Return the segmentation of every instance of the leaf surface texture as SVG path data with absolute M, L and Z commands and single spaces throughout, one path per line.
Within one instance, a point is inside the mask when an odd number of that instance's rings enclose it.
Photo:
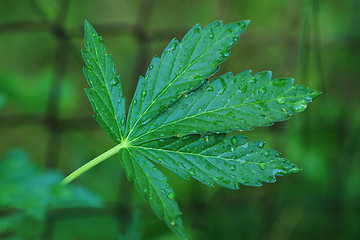
M 112 57 L 107 52 L 102 39 L 89 24 L 85 22 L 85 48 L 83 54 L 87 67 L 84 72 L 91 89 L 86 90 L 96 114 L 95 118 L 112 139 L 121 146 L 118 156 L 129 180 L 134 182 L 141 196 L 148 201 L 159 218 L 164 220 L 169 227 L 183 239 L 187 239 L 181 219 L 181 213 L 175 199 L 175 194 L 166 177 L 156 165 L 162 165 L 185 179 L 194 178 L 209 186 L 219 185 L 233 189 L 238 189 L 240 184 L 248 186 L 260 186 L 264 183 L 274 183 L 277 177 L 300 171 L 297 167 L 278 152 L 270 149 L 264 149 L 264 141 L 248 141 L 245 136 L 226 136 L 233 130 L 251 130 L 255 127 L 269 126 L 276 122 L 287 120 L 294 114 L 304 111 L 309 103 L 318 96 L 319 92 L 300 85 L 293 85 L 294 80 L 290 78 L 271 79 L 271 72 L 267 71 L 253 75 L 250 70 L 234 75 L 228 72 L 212 81 L 207 80 L 219 69 L 220 64 L 229 56 L 229 49 L 236 43 L 248 24 L 248 20 L 224 25 L 219 20 L 202 29 L 199 25 L 194 26 L 180 42 L 174 38 L 159 57 L 154 57 L 144 77 L 139 77 L 139 82 L 127 114 L 125 114 L 125 103 L 119 78 L 116 74 Z
M 87 48 L 82 50 L 82 54 L 87 67 L 83 69 L 85 76 L 90 87 L 90 89 L 86 89 L 86 92 L 96 114 L 94 117 L 99 124 L 115 142 L 120 143 L 124 136 L 125 118 L 125 100 L 122 96 L 122 90 L 119 76 L 116 76 L 116 71 L 112 55 L 108 54 L 104 43 L 102 37 L 99 37 L 93 27 L 86 21 L 85 24 L 85 47 Z

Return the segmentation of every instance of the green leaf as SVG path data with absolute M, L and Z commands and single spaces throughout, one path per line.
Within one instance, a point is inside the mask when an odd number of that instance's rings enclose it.
M 127 229 L 125 234 L 118 237 L 118 240 L 141 240 L 140 223 L 140 216 L 139 211 L 136 211 L 133 218 L 132 222 L 129 225 L 128 229 Z
M 300 85 L 293 86 L 293 79 L 287 78 L 277 79 L 271 80 L 271 71 L 259 73 L 253 76 L 250 71 L 246 71 L 234 76 L 230 73 L 222 75 L 211 83 L 207 82 L 197 90 L 189 94 L 185 95 L 163 113 L 155 118 L 148 124 L 140 129 L 134 137 L 138 141 L 145 141 L 163 137 L 183 136 L 190 134 L 204 134 L 208 132 L 217 133 L 225 133 L 234 130 L 251 130 L 255 127 L 269 126 L 276 122 L 287 120 L 292 115 L 304 111 L 309 103 L 321 93 Z
M 5 105 L 6 101 L 5 97 L 1 94 L 0 95 L 0 109 Z
M 83 58 L 88 67 L 84 69 L 84 73 L 90 87 L 90 89 L 86 89 L 86 92 L 96 114 L 94 117 L 99 124 L 108 134 L 114 141 L 120 143 L 124 136 L 125 118 L 125 100 L 122 96 L 122 90 L 119 76 L 116 76 L 116 71 L 112 55 L 108 54 L 102 38 L 98 36 L 98 35 L 92 26 L 85 20 L 84 28 L 85 26 L 85 47 L 82 51 Z
M 258 141 L 253 141 L 247 142 L 246 136 L 234 136 L 226 138 L 226 134 L 213 134 L 205 136 L 195 135 L 190 135 L 180 138 L 177 137 L 157 140 L 138 146 L 131 147 L 144 156 L 168 168 L 176 173 L 186 179 L 192 177 L 209 186 L 214 186 L 215 182 L 225 187 L 235 189 L 239 188 L 238 183 L 250 186 L 261 186 L 262 182 L 271 183 L 276 181 L 275 176 L 280 176 L 299 171 L 297 167 L 286 159 L 282 158 L 280 153 L 273 150 L 263 149 L 264 142 Z
M 159 169 L 154 166 L 146 157 L 138 152 L 137 149 L 121 149 L 120 154 L 122 158 L 126 158 L 126 162 L 131 162 L 132 168 L 131 172 L 136 174 L 127 177 L 131 180 L 134 180 L 139 193 L 145 200 L 149 201 L 152 208 L 159 218 L 164 220 L 169 227 L 172 230 L 184 239 L 186 239 L 182 222 L 180 217 L 181 213 L 175 199 L 175 193 L 168 183 L 166 178 Z
M 115 76 L 115 69 L 111 56 L 107 54 L 101 38 L 86 21 L 85 26 L 85 38 L 87 50 L 82 51 L 88 67 L 84 72 L 91 87 L 87 92 L 97 115 L 96 119 L 109 135 L 119 144 L 78 169 L 64 180 L 65 184 L 112 155 L 117 154 L 129 180 L 134 182 L 141 196 L 148 201 L 159 218 L 163 219 L 169 227 L 183 239 L 186 237 L 180 216 L 181 212 L 174 198 L 175 194 L 164 175 L 153 163 L 160 164 L 186 179 L 194 178 L 209 186 L 219 185 L 233 189 L 238 189 L 240 184 L 251 186 L 260 186 L 264 183 L 274 183 L 277 177 L 300 171 L 297 167 L 274 150 L 264 149 L 264 141 L 247 141 L 245 136 L 226 137 L 226 133 L 236 130 L 251 130 L 255 127 L 269 126 L 275 122 L 286 120 L 292 115 L 303 111 L 312 100 L 321 93 L 299 85 L 293 85 L 294 80 L 289 78 L 271 79 L 271 72 L 267 71 L 252 75 L 251 71 L 245 71 L 235 76 L 231 73 L 227 73 L 210 83 L 207 79 L 219 69 L 219 64 L 229 56 L 229 50 L 237 41 L 247 26 L 249 21 L 233 23 L 223 26 L 221 22 L 217 21 L 202 29 L 197 25 L 190 30 L 180 43 L 175 38 L 171 41 L 160 58 L 154 57 L 144 77 L 141 76 L 126 119 L 120 83 Z
M 204 80 L 216 72 L 219 68 L 219 64 L 223 62 L 229 55 L 229 50 L 237 41 L 242 33 L 248 25 L 248 21 L 243 21 L 223 26 L 220 20 L 209 25 L 202 30 L 199 25 L 194 26 L 184 37 L 180 43 L 174 38 L 164 51 L 161 58 L 154 57 L 146 73 L 145 77 L 140 77 L 137 89 L 133 98 L 128 115 L 126 130 L 127 136 L 132 136 L 143 125 L 162 112 L 169 106 L 180 98 L 183 94 L 194 90 L 204 83 Z
M 0 210 L 8 213 L 0 216 L 0 234 L 12 232 L 14 236 L 24 236 L 24 239 L 39 239 L 27 236 L 30 234 L 36 234 L 39 238 L 42 231 L 34 226 L 36 224 L 43 224 L 46 219 L 46 215 L 50 210 L 77 207 L 100 207 L 103 205 L 98 197 L 85 189 L 78 186 L 59 186 L 59 182 L 63 177 L 60 173 L 49 170 L 45 171 L 34 165 L 22 151 L 18 150 L 13 150 L 0 159 Z

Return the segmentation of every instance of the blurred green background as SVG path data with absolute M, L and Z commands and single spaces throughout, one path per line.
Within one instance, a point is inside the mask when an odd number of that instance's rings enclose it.
M 225 23 L 250 19 L 250 24 L 216 76 L 229 71 L 237 73 L 251 68 L 254 73 L 265 70 L 273 70 L 273 77 L 294 77 L 297 83 L 322 91 L 323 95 L 310 104 L 309 109 L 285 122 L 243 133 L 251 140 L 265 140 L 267 147 L 280 151 L 303 170 L 299 173 L 279 178 L 276 184 L 265 184 L 262 188 L 244 187 L 237 191 L 217 187 L 209 188 L 195 181 L 186 181 L 163 168 L 178 195 L 177 199 L 183 214 L 185 228 L 190 239 L 208 240 L 219 239 L 360 239 L 360 96 L 359 91 L 360 61 L 360 0 L 253 1 L 219 0 L 126 0 L 111 1 L 79 0 L 0 0 L 0 168 L 0 239 L 96 240 L 137 239 L 130 231 L 141 231 L 142 239 L 174 240 L 179 238 L 168 229 L 163 222 L 157 219 L 150 206 L 139 197 L 132 183 L 128 182 L 117 159 L 113 157 L 80 177 L 74 184 L 78 189 L 63 193 L 56 190 L 56 181 L 85 163 L 113 146 L 113 142 L 92 118 L 93 112 L 83 89 L 87 87 L 82 71 L 83 63 L 80 52 L 83 47 L 83 23 L 86 18 L 104 38 L 109 52 L 113 54 L 117 70 L 121 77 L 127 103 L 129 103 L 140 75 L 144 74 L 153 55 L 159 55 L 173 37 L 180 39 L 197 22 L 203 27 L 217 19 Z M 29 168 L 40 168 L 36 171 L 20 171 Z M 41 217 L 32 213 L 42 211 Z

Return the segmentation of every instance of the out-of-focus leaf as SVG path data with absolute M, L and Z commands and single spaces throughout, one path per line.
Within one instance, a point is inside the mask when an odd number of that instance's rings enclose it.
M 0 218 L 0 233 L 11 231 L 18 232 L 22 225 L 32 223 L 27 223 L 28 219 L 41 223 L 44 219 L 47 212 L 53 209 L 76 207 L 98 207 L 102 206 L 101 199 L 83 188 L 74 186 L 61 186 L 59 183 L 63 177 L 60 173 L 53 171 L 43 171 L 36 167 L 27 157 L 23 151 L 15 150 L 5 156 L 0 162 L 0 211 L 7 213 Z
M 133 219 L 125 233 L 125 234 L 119 236 L 118 240 L 141 240 L 140 223 L 140 216 L 139 211 L 136 211 L 134 215 Z

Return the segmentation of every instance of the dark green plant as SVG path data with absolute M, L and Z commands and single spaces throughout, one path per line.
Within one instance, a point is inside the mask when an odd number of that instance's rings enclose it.
M 194 178 L 209 186 L 219 185 L 233 189 L 239 189 L 239 183 L 250 186 L 261 186 L 262 182 L 271 183 L 276 181 L 275 176 L 281 176 L 300 171 L 295 165 L 281 156 L 279 152 L 264 148 L 264 141 L 247 141 L 245 136 L 226 137 L 226 133 L 236 130 L 250 130 L 255 127 L 268 126 L 276 122 L 287 120 L 291 115 L 304 111 L 307 105 L 321 93 L 299 85 L 294 86 L 292 78 L 282 78 L 271 80 L 271 72 L 267 71 L 253 75 L 250 70 L 238 74 L 226 73 L 210 83 L 207 79 L 219 69 L 219 65 L 230 55 L 229 50 L 237 41 L 250 21 L 241 21 L 223 26 L 221 21 L 217 21 L 202 29 L 197 25 L 188 32 L 181 42 L 173 38 L 160 57 L 154 57 L 144 77 L 140 76 L 138 85 L 127 115 L 120 80 L 116 74 L 113 58 L 107 51 L 103 41 L 89 23 L 85 21 L 85 48 L 82 53 L 87 66 L 83 71 L 90 87 L 86 92 L 96 113 L 95 118 L 100 125 L 118 145 L 86 164 L 64 179 L 63 183 L 67 184 L 84 172 L 113 155 L 117 153 L 129 180 L 134 182 L 141 196 L 149 202 L 158 216 L 166 222 L 168 226 L 182 238 L 186 238 L 180 217 L 181 213 L 175 199 L 175 194 L 165 177 L 154 164 L 159 164 L 173 171 L 185 179 Z
M 76 207 L 101 207 L 102 203 L 98 197 L 83 188 L 75 186 L 59 186 L 59 182 L 63 177 L 60 173 L 53 171 L 42 171 L 29 160 L 23 151 L 15 150 L 9 153 L 4 157 L 0 159 L 0 239 L 40 239 L 43 228 L 48 212 L 55 209 L 60 209 Z

